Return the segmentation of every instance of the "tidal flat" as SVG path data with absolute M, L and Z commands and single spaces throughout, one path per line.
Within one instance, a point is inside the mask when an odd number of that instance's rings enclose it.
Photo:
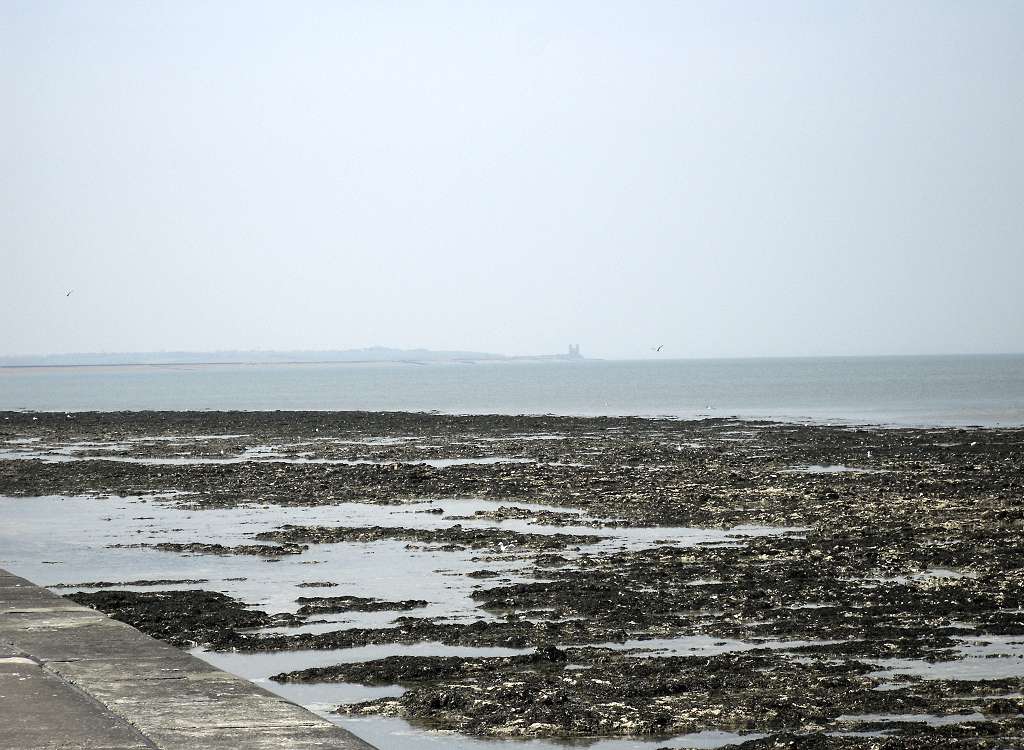
M 224 412 L 42 413 L 0 412 L 0 565 L 317 710 L 383 748 L 456 747 L 551 748 L 567 743 L 602 749 L 740 746 L 747 748 L 1000 748 L 1024 746 L 1024 428 L 901 428 L 741 421 L 539 416 L 462 416 L 383 412 Z

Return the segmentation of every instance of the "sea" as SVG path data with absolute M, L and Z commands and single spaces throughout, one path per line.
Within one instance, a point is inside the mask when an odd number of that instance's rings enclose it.
M 999 355 L 653 360 L 515 360 L 480 362 L 442 362 L 251 364 L 0 367 L 0 409 L 45 411 L 138 410 L 348 410 L 436 412 L 458 414 L 534 414 L 763 419 L 799 422 L 929 426 L 1024 426 L 1024 354 Z

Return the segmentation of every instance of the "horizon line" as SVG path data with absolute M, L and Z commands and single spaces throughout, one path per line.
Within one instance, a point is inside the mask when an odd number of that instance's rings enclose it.
M 176 350 L 154 352 L 85 352 L 30 355 L 0 355 L 0 370 L 91 367 L 249 366 L 270 365 L 326 365 L 408 364 L 413 365 L 474 363 L 521 361 L 575 361 L 650 362 L 736 360 L 784 360 L 973 357 L 1024 356 L 1024 352 L 965 352 L 889 354 L 733 355 L 674 357 L 588 357 L 580 355 L 573 357 L 563 353 L 555 354 L 511 355 L 463 350 L 434 350 L 421 348 L 408 350 L 394 349 L 395 352 L 427 352 L 437 354 L 484 355 L 479 357 L 455 356 L 435 360 L 410 358 L 333 360 L 288 360 L 266 361 L 259 360 L 112 362 L 68 362 L 58 363 L 36 362 L 14 363 L 4 361 L 13 359 L 36 360 L 52 357 L 88 357 L 122 355 L 169 354 L 200 354 L 257 353 L 268 354 L 353 352 L 390 348 L 386 347 L 368 347 L 355 350 L 221 350 L 200 351 Z

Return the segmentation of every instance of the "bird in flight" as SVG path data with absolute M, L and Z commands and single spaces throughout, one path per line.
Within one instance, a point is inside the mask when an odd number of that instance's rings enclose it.
M 656 347 L 652 347 L 652 350 L 656 352 L 660 352 L 662 350 L 663 346 L 664 345 L 659 345 Z
M 68 290 L 65 296 L 67 297 L 71 297 L 70 296 L 74 290 L 73 289 L 69 289 L 71 290 Z

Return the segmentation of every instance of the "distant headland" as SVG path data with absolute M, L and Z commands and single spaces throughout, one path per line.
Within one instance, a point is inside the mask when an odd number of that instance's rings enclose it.
M 153 366 L 168 365 L 289 364 L 351 363 L 402 363 L 417 364 L 472 363 L 503 361 L 558 360 L 566 361 L 583 359 L 578 343 L 569 346 L 566 353 L 558 354 L 513 356 L 483 352 L 454 350 L 406 349 L 380 347 L 340 350 L 294 350 L 290 351 L 242 350 L 202 352 L 182 351 L 50 354 L 44 355 L 0 356 L 0 367 Z

